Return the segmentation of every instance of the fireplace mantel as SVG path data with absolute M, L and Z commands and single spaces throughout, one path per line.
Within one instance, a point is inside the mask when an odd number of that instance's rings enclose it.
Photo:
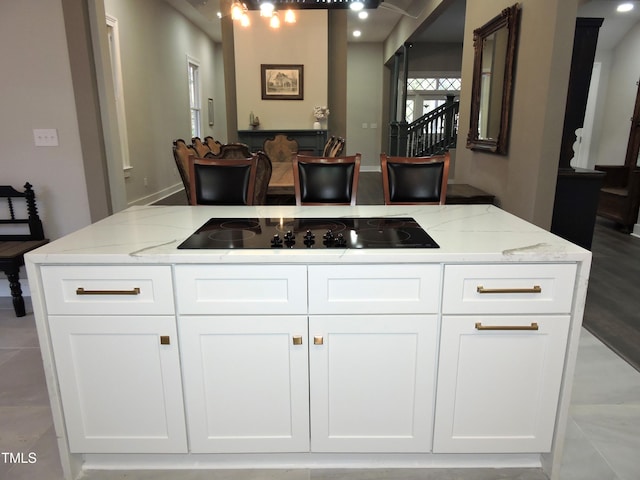
M 327 130 L 263 130 L 258 129 L 254 130 L 238 130 L 238 141 L 247 144 L 252 151 L 262 150 L 264 142 L 267 138 L 272 138 L 277 134 L 283 134 L 297 141 L 299 146 L 299 152 L 318 156 L 322 155 L 325 144 L 327 140 Z

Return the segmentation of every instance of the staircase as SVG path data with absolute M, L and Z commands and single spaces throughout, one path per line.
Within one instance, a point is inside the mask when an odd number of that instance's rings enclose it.
M 456 145 L 458 128 L 459 101 L 453 101 L 445 104 L 429 112 L 410 124 L 403 122 L 393 122 L 390 126 L 390 147 L 391 155 L 415 157 L 432 155 L 441 153 Z

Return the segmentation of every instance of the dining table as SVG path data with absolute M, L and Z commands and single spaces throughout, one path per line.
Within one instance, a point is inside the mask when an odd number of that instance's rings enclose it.
M 268 195 L 290 195 L 294 194 L 294 189 L 293 166 L 292 162 L 273 162 L 271 179 L 268 186 Z

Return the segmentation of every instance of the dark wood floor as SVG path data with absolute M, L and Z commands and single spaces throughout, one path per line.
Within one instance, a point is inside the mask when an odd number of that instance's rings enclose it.
M 595 229 L 592 246 L 593 259 L 584 318 L 584 326 L 610 348 L 640 371 L 640 239 L 620 232 L 612 222 L 598 218 Z M 358 190 L 357 203 L 362 205 L 383 203 L 381 176 L 378 172 L 361 172 Z M 181 192 L 156 203 L 164 205 L 186 204 L 186 196 Z M 269 197 L 269 204 L 296 204 L 293 196 Z
M 640 239 L 623 233 L 616 229 L 614 223 L 598 217 L 596 224 L 592 246 L 593 257 L 583 325 L 593 334 L 633 366 L 640 371 Z

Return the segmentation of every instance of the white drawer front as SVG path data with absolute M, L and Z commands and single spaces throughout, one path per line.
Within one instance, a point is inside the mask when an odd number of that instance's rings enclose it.
M 170 266 L 43 266 L 41 270 L 47 307 L 49 314 L 115 315 L 120 314 L 174 314 L 174 308 Z
M 576 272 L 576 264 L 512 264 L 506 265 L 485 264 L 481 265 L 445 265 L 443 304 L 443 313 L 498 313 L 568 313 L 571 309 Z
M 441 269 L 440 265 L 325 265 L 321 266 L 309 266 L 309 313 L 354 313 L 358 314 L 391 313 L 437 313 L 439 302 Z
M 307 313 L 307 277 L 306 266 L 226 265 L 184 265 L 176 267 L 175 275 L 177 290 L 178 311 L 182 314 L 292 314 Z

